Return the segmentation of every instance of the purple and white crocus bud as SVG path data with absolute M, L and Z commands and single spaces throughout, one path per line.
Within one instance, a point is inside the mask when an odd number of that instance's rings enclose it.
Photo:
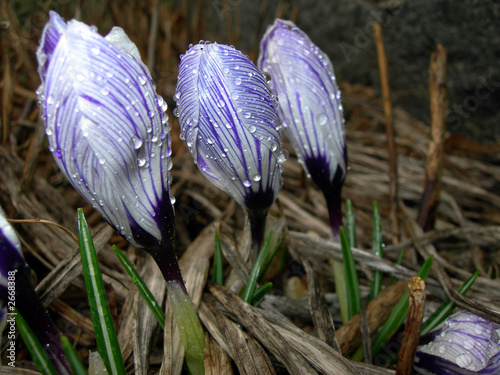
M 341 223 L 341 190 L 347 171 L 347 161 L 343 111 L 340 99 L 340 91 L 336 82 L 332 64 L 327 55 L 320 50 L 293 22 L 279 19 L 267 30 L 261 41 L 258 63 L 259 68 L 271 76 L 271 86 L 277 92 L 285 133 L 291 141 L 299 161 L 303 166 L 307 173 L 324 193 L 328 205 L 332 229 L 335 235 Z
M 111 226 L 132 244 L 149 252 L 157 263 L 166 281 L 171 300 L 178 301 L 173 308 L 184 313 L 175 314 L 175 320 L 182 335 L 188 366 L 193 374 L 203 373 L 203 330 L 197 317 L 195 308 L 188 296 L 173 249 L 174 213 L 169 188 L 171 180 L 171 148 L 170 127 L 166 113 L 167 104 L 156 92 L 149 70 L 142 62 L 138 50 L 121 28 L 114 27 L 106 37 L 99 35 L 94 28 L 75 20 L 65 23 L 56 13 L 50 12 L 50 21 L 44 29 L 37 55 L 42 84 L 37 91 L 51 151 L 60 169 L 75 188 Z
M 248 211 L 251 220 L 254 243 L 254 248 L 260 248 L 267 211 L 276 198 L 282 186 L 282 164 L 285 159 L 281 145 L 281 121 L 277 111 L 277 101 L 264 76 L 244 54 L 231 46 L 214 43 L 200 43 L 191 47 L 181 58 L 175 99 L 177 103 L 176 114 L 179 118 L 181 129 L 181 137 L 185 142 L 201 172 L 215 185 L 229 194 L 243 207 Z
M 65 358 L 60 339 L 60 333 L 50 319 L 45 309 L 41 303 L 31 283 L 30 271 L 21 252 L 21 244 L 12 227 L 6 219 L 4 212 L 0 206 L 0 315 L 7 325 L 6 332 L 9 342 L 13 342 L 16 334 L 15 322 L 17 313 L 21 314 L 45 350 L 57 371 L 61 374 L 71 374 L 70 368 Z
M 415 367 L 416 373 L 427 375 L 464 375 L 487 374 L 500 374 L 500 325 L 468 312 L 459 312 L 450 317 L 434 331 L 429 334 L 433 339 L 428 343 L 417 348 Z
M 57 13 L 50 11 L 50 21 L 44 28 L 37 54 L 41 84 L 37 92 L 50 148 L 60 169 L 75 188 L 100 214 L 111 225 L 132 244 L 153 254 L 165 252 L 173 256 L 172 243 L 174 213 L 169 192 L 171 160 L 170 129 L 164 100 L 156 94 L 155 87 L 148 69 L 142 62 L 138 50 L 121 28 L 114 27 L 106 37 L 99 35 L 95 28 L 75 20 L 65 23 Z

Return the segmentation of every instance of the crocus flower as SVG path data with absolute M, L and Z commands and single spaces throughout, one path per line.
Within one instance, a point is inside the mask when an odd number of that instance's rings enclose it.
M 418 347 L 416 356 L 415 369 L 419 374 L 432 375 L 462 375 L 485 374 L 500 374 L 500 326 L 483 318 L 468 312 L 459 312 L 448 318 L 443 324 L 430 334 L 435 338 L 427 344 Z
M 262 241 L 265 218 L 269 208 L 276 198 L 282 186 L 281 165 L 285 158 L 281 146 L 281 121 L 276 109 L 277 105 L 276 97 L 267 83 L 265 77 L 245 55 L 231 46 L 214 43 L 200 43 L 193 46 L 181 57 L 175 99 L 177 103 L 176 114 L 179 118 L 183 138 L 201 172 L 215 185 L 229 194 L 243 207 L 248 211 L 251 221 L 254 243 L 254 249 L 258 250 Z
M 277 93 L 286 135 L 291 141 L 299 160 L 308 174 L 323 192 L 327 201 L 333 233 L 338 234 L 338 228 L 341 224 L 341 208 L 340 204 L 341 188 L 347 172 L 344 124 L 342 105 L 340 101 L 340 92 L 336 82 L 332 64 L 327 56 L 291 21 L 277 19 L 273 25 L 268 28 L 261 42 L 258 63 L 259 68 L 271 76 L 271 86 Z
M 50 21 L 44 29 L 37 53 L 39 72 L 42 83 L 37 91 L 46 128 L 50 148 L 60 169 L 75 188 L 102 216 L 112 226 L 131 243 L 160 257 L 157 253 L 174 253 L 171 249 L 174 217 L 169 191 L 171 158 L 168 117 L 165 113 L 166 103 L 155 93 L 155 86 L 147 68 L 142 62 L 137 48 L 129 39 L 122 29 L 115 27 L 105 38 L 98 34 L 95 29 L 75 20 L 65 23 L 56 12 L 50 12 Z
M 203 358 L 203 331 L 194 311 L 194 307 L 188 297 L 173 248 L 174 213 L 169 188 L 171 177 L 169 170 L 172 166 L 168 117 L 165 112 L 167 106 L 163 99 L 156 94 L 155 87 L 148 69 L 142 62 L 138 50 L 121 28 L 114 27 L 106 37 L 99 35 L 94 28 L 75 20 L 66 23 L 54 12 L 50 12 L 50 22 L 45 26 L 37 53 L 39 72 L 42 83 L 37 91 L 51 151 L 59 168 L 74 187 L 102 216 L 111 225 L 132 244 L 149 252 L 158 264 L 165 278 L 169 292 L 176 293 L 176 297 L 186 310 L 192 311 L 196 321 L 183 322 L 184 316 L 175 316 L 181 332 L 195 329 L 198 336 L 190 342 L 201 342 L 196 351 L 196 356 Z M 184 343 L 187 353 L 191 349 Z M 183 297 L 177 298 L 179 290 Z
M 31 283 L 30 271 L 22 255 L 20 242 L 12 227 L 8 222 L 2 209 L 0 207 L 0 305 L 2 320 L 6 318 L 8 346 L 12 348 L 16 331 L 15 326 L 16 314 L 20 313 L 44 348 L 54 366 L 60 374 L 71 374 L 70 368 L 65 358 L 60 341 L 60 334 L 50 319 L 45 309 L 38 298 Z M 15 362 L 15 358 L 8 358 L 9 362 Z

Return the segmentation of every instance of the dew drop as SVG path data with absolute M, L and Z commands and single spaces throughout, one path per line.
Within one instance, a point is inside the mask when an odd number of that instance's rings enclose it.
M 132 143 L 135 150 L 139 149 L 142 145 L 142 139 L 138 136 L 133 135 L 131 139 L 132 139 Z
M 251 117 L 251 113 L 249 112 L 245 112 L 244 115 L 245 118 L 248 119 Z
M 463 343 L 464 348 L 468 350 L 472 350 L 474 347 L 475 346 L 473 341 L 469 340 L 466 339 Z
M 262 178 L 262 176 L 258 174 L 257 174 L 252 177 L 253 181 L 257 182 L 261 180 Z
M 235 101 L 239 99 L 239 95 L 237 93 L 233 93 L 231 96 L 232 100 L 233 100 Z
M 147 77 L 144 75 L 140 74 L 138 77 L 139 83 L 144 86 L 148 81 Z
M 217 101 L 217 105 L 220 109 L 221 108 L 225 107 L 225 103 L 224 100 L 220 99 L 222 100 Z
M 324 113 L 321 113 L 317 115 L 316 119 L 318 123 L 320 126 L 324 126 L 327 122 L 328 118 L 327 117 Z
M 235 79 L 235 85 L 239 85 L 237 86 L 241 85 L 242 82 L 241 77 L 240 79 L 239 77 Z
M 77 74 L 76 75 L 76 79 L 81 82 L 85 80 L 85 79 L 84 75 L 83 75 L 79 73 Z
M 138 164 L 139 167 L 143 167 L 146 163 L 146 159 L 144 158 L 140 158 L 137 160 Z
M 250 187 L 252 184 L 253 183 L 249 180 L 245 180 L 244 179 L 243 184 L 245 187 Z
M 106 162 L 107 161 L 103 158 L 101 158 L 98 160 L 100 165 L 104 165 Z
M 52 129 L 47 128 L 46 130 L 46 134 L 47 136 L 51 136 L 53 133 Z
M 271 146 L 271 151 L 274 152 L 277 150 L 278 146 L 276 143 L 272 143 Z
M 214 140 L 210 138 L 207 138 L 207 142 L 209 145 L 213 145 L 214 144 Z
M 465 353 L 458 355 L 456 359 L 456 364 L 461 367 L 467 369 L 472 363 L 472 359 L 470 355 L 471 354 Z
M 62 153 L 60 149 L 57 149 L 54 153 L 55 156 L 59 158 L 62 157 Z
M 248 131 L 252 134 L 256 132 L 257 128 L 255 126 L 251 125 L 248 130 L 250 130 Z
M 100 92 L 101 92 L 101 94 L 105 96 L 109 95 L 109 90 L 107 88 L 103 87 Z
M 100 50 L 99 48 L 95 47 L 93 48 L 91 48 L 91 52 L 95 55 L 99 55 L 101 51 Z

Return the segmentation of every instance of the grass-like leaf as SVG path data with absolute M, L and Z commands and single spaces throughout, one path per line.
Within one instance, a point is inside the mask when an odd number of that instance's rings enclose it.
M 273 284 L 269 282 L 265 284 L 256 289 L 252 298 L 252 305 L 257 306 L 261 303 L 268 291 L 272 288 Z
M 373 254 L 383 259 L 383 247 L 382 230 L 380 213 L 378 207 L 377 201 L 373 201 L 373 233 L 372 250 Z M 372 277 L 370 293 L 370 300 L 377 296 L 380 293 L 382 284 L 382 273 L 379 271 L 374 271 Z
M 214 253 L 213 276 L 213 280 L 216 284 L 223 285 L 224 281 L 223 278 L 223 274 L 222 253 L 220 239 L 219 232 L 218 228 L 216 228 L 215 233 L 215 246 Z
M 361 307 L 361 300 L 359 286 L 359 282 L 354 260 L 351 249 L 350 243 L 343 228 L 341 226 L 339 229 L 342 251 L 346 284 L 347 301 L 348 309 L 348 317 L 350 319 L 360 311 Z
M 408 298 L 409 293 L 406 291 L 397 304 L 373 342 L 372 347 L 372 355 L 375 357 L 404 322 L 407 316 L 409 303 Z M 432 265 L 433 256 L 429 256 L 424 263 L 418 273 L 417 276 L 424 280 L 426 279 Z
M 125 374 L 125 370 L 111 314 L 108 303 L 96 254 L 89 229 L 83 213 L 82 209 L 78 209 L 78 217 L 79 243 L 81 256 L 82 266 L 94 328 L 97 344 L 98 351 L 105 364 L 109 374 L 118 375 Z
M 281 247 L 285 239 L 288 234 L 288 231 L 286 231 L 275 246 L 274 247 L 271 252 L 268 252 L 268 253 L 262 264 L 258 280 L 259 284 L 262 281 L 270 267 L 275 256 Z
M 445 301 L 426 321 L 422 326 L 421 335 L 427 334 L 433 330 L 442 322 L 451 315 L 456 306 L 452 301 Z M 465 295 L 480 274 L 480 270 L 476 270 L 461 286 L 458 290 L 459 294 Z
M 349 321 L 349 317 L 347 297 L 346 280 L 345 275 L 344 266 L 343 262 L 331 258 L 331 263 L 333 275 L 335 286 L 335 292 L 337 296 L 338 301 L 341 314 L 342 320 L 344 324 Z
M 72 371 L 74 375 L 87 375 L 87 372 L 79 357 L 77 353 L 66 336 L 61 336 L 61 344 L 68 362 Z
M 265 260 L 266 260 L 269 247 L 272 237 L 272 232 L 271 232 L 265 242 L 261 249 L 256 261 L 251 271 L 248 282 L 246 286 L 242 295 L 242 299 L 251 305 L 255 290 L 261 271 L 263 265 Z
M 349 240 L 349 242 L 353 248 L 357 248 L 357 240 L 356 231 L 355 218 L 354 214 L 351 200 L 348 199 L 346 202 L 346 227 L 347 237 Z
M 133 266 L 121 251 L 119 248 L 113 245 L 113 250 L 124 268 L 139 291 L 141 295 L 151 310 L 163 330 L 164 328 L 165 320 L 165 316 L 164 312 L 155 298 L 139 274 Z
M 22 314 L 17 313 L 16 318 L 16 324 L 21 336 L 33 359 L 41 373 L 45 375 L 56 375 L 58 374 L 54 366 L 37 338 L 31 329 L 21 315 Z

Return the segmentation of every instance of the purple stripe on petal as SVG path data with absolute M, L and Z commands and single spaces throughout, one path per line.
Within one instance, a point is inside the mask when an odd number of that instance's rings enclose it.
M 174 215 L 162 215 L 157 212 L 165 204 L 170 182 L 171 155 L 168 118 L 165 113 L 166 103 L 157 95 L 149 71 L 141 61 L 137 48 L 120 28 L 114 28 L 105 39 L 88 26 L 72 19 L 58 39 L 46 72 L 46 78 L 38 92 L 42 107 L 49 144 L 58 165 L 73 185 L 113 227 L 136 246 L 147 246 L 136 241 L 147 237 L 143 235 L 138 236 L 133 233 L 148 232 L 159 244 L 165 240 L 162 236 L 163 227 L 169 226 Z M 46 28 L 54 27 L 49 24 Z
M 271 85 L 278 94 L 280 109 L 283 119 L 286 133 L 292 142 L 299 159 L 314 179 L 313 173 L 307 169 L 307 159 L 313 159 L 315 164 L 321 160 L 325 160 L 324 168 L 328 181 L 333 182 L 339 166 L 344 176 L 347 172 L 343 112 L 340 100 L 340 92 L 336 82 L 331 62 L 325 54 L 299 29 L 292 22 L 277 19 L 274 24 L 266 32 L 261 42 L 261 48 L 257 66 L 272 76 Z
M 181 58 L 176 94 L 174 98 L 177 103 L 176 113 L 179 117 L 182 132 L 181 134 L 202 173 L 217 186 L 230 194 L 241 205 L 249 209 L 247 202 L 253 201 L 252 195 L 261 194 L 272 197 L 265 200 L 267 208 L 271 205 L 281 187 L 281 164 L 284 160 L 281 148 L 281 122 L 276 109 L 276 100 L 264 77 L 245 55 L 232 47 L 215 43 L 193 45 Z

